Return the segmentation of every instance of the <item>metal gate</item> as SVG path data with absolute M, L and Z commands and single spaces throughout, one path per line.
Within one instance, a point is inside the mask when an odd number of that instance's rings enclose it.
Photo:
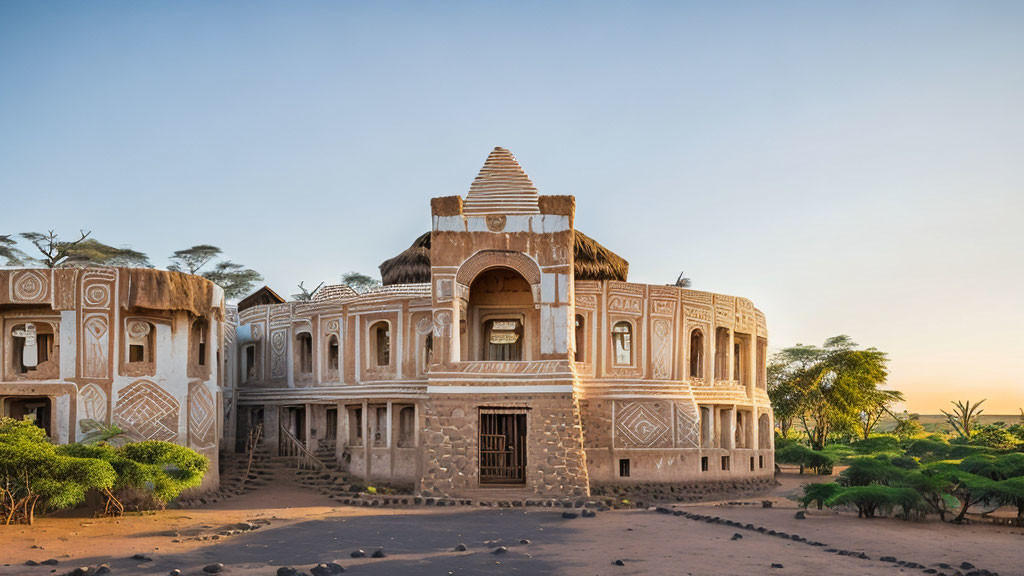
M 480 415 L 480 434 L 479 438 L 480 454 L 480 484 L 524 484 L 526 463 L 526 413 L 521 410 L 482 409 Z

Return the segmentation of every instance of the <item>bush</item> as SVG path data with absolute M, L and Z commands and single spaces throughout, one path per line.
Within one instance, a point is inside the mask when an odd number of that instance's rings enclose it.
M 926 461 L 934 461 L 948 458 L 951 448 L 949 443 L 943 440 L 930 437 L 910 441 L 906 448 L 905 454 Z
M 853 449 L 859 454 L 871 454 L 890 453 L 895 454 L 901 452 L 900 443 L 899 439 L 895 436 L 887 435 L 877 435 L 869 438 L 860 440 L 852 444 Z
M 970 440 L 971 445 L 988 447 L 1000 450 L 1009 450 L 1014 448 L 1019 443 L 1018 439 L 1003 427 L 992 424 L 978 427 L 972 434 Z
M 823 509 L 824 503 L 837 494 L 842 489 L 838 484 L 834 483 L 809 483 L 804 486 L 804 494 L 799 501 L 800 505 L 806 508 L 814 502 L 819 510 Z
M 815 451 L 801 444 L 794 443 L 784 447 L 782 450 L 776 449 L 776 454 L 775 458 L 777 462 L 795 465 L 800 465 L 802 474 L 804 468 L 810 468 L 817 474 L 831 474 L 833 466 L 836 462 L 835 458 L 831 455 L 820 451 Z
M 950 449 L 946 458 L 954 460 L 964 459 L 973 455 L 992 454 L 998 452 L 991 448 L 983 446 L 971 445 L 958 442 L 955 442 L 950 444 Z
M 60 454 L 46 436 L 44 431 L 30 422 L 0 417 L 0 519 L 6 524 L 17 522 L 32 524 L 36 513 L 72 507 L 83 502 L 89 490 L 108 490 L 113 486 L 116 476 L 111 464 L 99 460 Z
M 5 418 L 0 420 L 0 521 L 33 523 L 35 513 L 72 507 L 82 503 L 89 491 L 97 491 L 106 498 L 106 511 L 123 512 L 124 508 L 115 494 L 134 489 L 154 497 L 161 505 L 175 498 L 185 489 L 199 485 L 209 466 L 205 457 L 188 448 L 165 442 L 153 441 L 130 443 L 117 447 L 104 443 L 94 445 L 74 444 L 54 446 L 42 430 L 29 422 Z
M 922 510 L 924 506 L 924 501 L 916 491 L 910 488 L 886 486 L 878 484 L 873 484 L 865 486 L 855 486 L 843 489 L 827 501 L 827 506 L 854 505 L 858 510 L 858 516 L 868 518 L 874 517 L 878 511 L 888 515 L 897 505 L 901 508 L 904 517 L 909 519 L 911 513 Z
M 906 475 L 906 470 L 893 465 L 888 457 L 883 456 L 864 457 L 852 459 L 847 469 L 840 473 L 839 483 L 844 486 L 866 486 L 871 484 L 890 485 L 896 483 Z

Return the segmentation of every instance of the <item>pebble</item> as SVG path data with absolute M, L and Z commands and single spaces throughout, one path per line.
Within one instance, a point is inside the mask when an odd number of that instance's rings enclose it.
M 522 545 L 527 545 L 531 544 L 531 541 L 528 539 L 524 539 L 526 538 L 522 539 L 518 542 Z
M 217 574 L 223 571 L 224 567 L 223 563 L 215 563 L 207 565 L 203 568 L 203 572 L 210 574 Z
M 574 519 L 578 517 L 579 516 L 575 513 L 571 512 L 563 512 L 561 516 L 562 516 L 563 519 Z
M 345 570 L 341 565 L 331 562 L 326 563 L 321 563 L 317 565 L 310 570 L 312 576 L 334 576 L 345 572 Z
M 42 561 L 41 564 L 44 565 L 54 566 L 59 564 L 59 561 L 53 558 Z
M 353 558 L 362 558 L 366 556 L 366 552 L 360 549 L 355 551 L 354 551 L 349 555 Z
M 181 574 L 182 574 L 180 569 L 174 569 L 169 572 L 169 576 L 181 576 Z
M 596 517 L 596 513 L 592 510 L 588 509 L 583 509 L 581 513 L 582 517 L 587 518 L 591 518 Z
M 508 549 L 505 546 L 501 546 L 492 551 L 492 554 L 498 555 L 507 553 Z
M 386 556 L 384 552 L 383 548 L 379 548 L 372 553 L 372 558 L 383 558 Z
M 133 560 L 139 561 L 146 562 L 152 561 L 152 558 L 143 554 L 139 553 L 135 554 L 130 558 Z
M 455 546 L 454 550 L 460 552 L 464 552 L 468 549 L 466 545 L 462 543 L 460 543 Z
M 612 563 L 617 566 L 624 566 L 625 564 L 623 560 L 619 559 L 616 560 Z
M 770 568 L 781 569 L 785 567 L 780 563 L 772 563 Z
M 305 573 L 292 567 L 279 567 L 276 573 L 278 576 L 307 576 Z
M 795 513 L 795 519 L 803 520 L 806 519 L 806 515 L 805 511 L 802 511 L 802 510 Z

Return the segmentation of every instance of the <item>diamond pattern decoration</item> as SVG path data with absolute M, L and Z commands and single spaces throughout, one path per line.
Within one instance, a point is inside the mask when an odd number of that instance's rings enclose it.
M 196 449 L 206 449 L 214 447 L 215 441 L 214 426 L 216 422 L 216 404 L 212 395 L 204 384 L 198 382 L 190 391 L 189 406 L 189 436 L 191 446 Z
M 615 439 L 616 447 L 629 448 L 666 448 L 672 446 L 672 438 L 670 422 L 669 403 L 662 401 L 627 401 L 615 403 Z
M 114 422 L 122 428 L 146 440 L 162 440 L 172 442 L 177 440 L 179 404 L 172 396 L 155 384 L 146 380 L 139 380 L 125 388 L 120 393 L 114 412 Z

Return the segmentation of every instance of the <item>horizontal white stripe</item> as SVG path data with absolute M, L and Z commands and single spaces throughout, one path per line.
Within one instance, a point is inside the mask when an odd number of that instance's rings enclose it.
M 427 395 L 436 394 L 532 394 L 541 393 L 573 393 L 573 385 L 511 385 L 507 386 L 427 386 Z

